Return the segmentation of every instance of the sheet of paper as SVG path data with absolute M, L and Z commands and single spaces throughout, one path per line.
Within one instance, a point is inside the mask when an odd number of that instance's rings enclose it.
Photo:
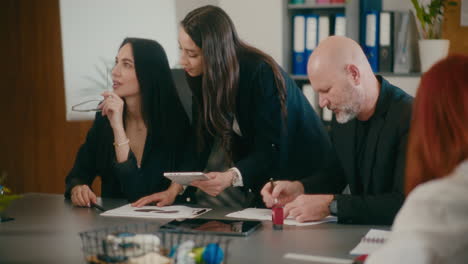
M 383 230 L 371 229 L 361 240 L 361 242 L 349 253 L 352 255 L 360 255 L 369 254 L 373 252 L 382 246 L 388 238 L 390 233 L 390 231 Z
M 290 259 L 303 261 L 310 262 L 319 263 L 326 264 L 324 263 L 333 264 L 350 264 L 354 263 L 353 260 L 330 257 L 318 256 L 302 254 L 292 253 L 288 253 L 283 256 L 283 257 L 287 259 Z
M 139 208 L 133 207 L 129 204 L 120 207 L 112 210 L 109 210 L 101 214 L 103 216 L 126 217 L 147 218 L 168 219 L 189 218 L 193 218 L 197 216 L 201 215 L 213 209 L 208 208 L 195 208 L 184 206 L 167 206 L 163 207 L 153 206 L 144 206 Z
M 265 221 L 272 221 L 271 213 L 271 209 L 248 208 L 243 210 L 231 213 L 225 216 L 236 218 L 251 219 Z M 291 217 L 286 218 L 284 221 L 284 225 L 306 226 L 311 225 L 315 225 L 327 222 L 336 222 L 337 218 L 333 216 L 329 216 L 319 221 L 315 221 L 300 223 L 295 220 Z

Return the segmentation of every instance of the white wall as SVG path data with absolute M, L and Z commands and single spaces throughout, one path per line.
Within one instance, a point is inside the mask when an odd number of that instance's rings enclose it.
M 416 95 L 417 87 L 419 86 L 420 78 L 421 77 L 411 77 L 391 76 L 392 77 L 386 76 L 382 76 L 386 79 L 391 83 L 396 86 L 400 88 L 406 92 L 414 97 Z
M 177 23 L 180 23 L 189 12 L 199 7 L 207 5 L 212 5 L 219 6 L 219 4 L 220 0 L 175 0 L 176 8 L 176 17 Z
M 280 65 L 283 65 L 283 10 L 283 0 L 202 0 L 196 1 L 180 0 L 176 0 L 176 5 L 177 21 L 182 20 L 187 13 L 195 8 L 209 4 L 216 5 L 222 8 L 229 16 L 232 20 L 241 39 L 272 56 Z
M 239 35 L 243 40 L 270 55 L 282 66 L 284 60 L 283 55 L 283 0 L 220 0 L 219 6 L 224 9 L 234 22 Z

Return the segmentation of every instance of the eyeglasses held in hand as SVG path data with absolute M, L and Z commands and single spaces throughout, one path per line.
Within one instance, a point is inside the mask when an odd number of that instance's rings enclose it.
M 103 100 L 88 100 L 72 106 L 72 111 L 79 112 L 99 112 L 103 110 L 101 109 L 99 109 L 98 106 L 102 101 Z
M 103 110 L 98 108 L 99 104 L 104 100 L 99 100 L 93 99 L 95 100 L 88 100 L 72 106 L 71 110 L 77 112 L 99 112 Z M 106 86 L 107 90 L 112 90 L 109 85 L 109 79 L 111 75 L 112 68 L 106 67 L 106 77 L 105 75 L 106 82 Z

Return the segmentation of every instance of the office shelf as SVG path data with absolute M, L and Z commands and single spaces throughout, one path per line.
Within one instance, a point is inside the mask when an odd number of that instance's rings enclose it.
M 379 75 L 391 77 L 419 77 L 423 74 L 421 72 L 417 72 L 403 73 L 385 72 L 378 72 L 375 74 Z
M 298 81 L 307 81 L 309 80 L 307 75 L 291 75 L 293 74 L 290 75 L 293 80 Z

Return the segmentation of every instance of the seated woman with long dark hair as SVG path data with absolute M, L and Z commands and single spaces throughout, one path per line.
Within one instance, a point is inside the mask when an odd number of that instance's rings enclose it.
M 102 197 L 123 198 L 136 203 L 132 205 L 139 206 L 144 205 L 150 200 L 160 206 L 172 204 L 182 190 L 182 186 L 163 177 L 163 172 L 191 170 L 183 164 L 190 164 L 184 156 L 187 152 L 185 148 L 190 131 L 190 126 L 188 118 L 179 99 L 172 77 L 166 54 L 162 46 L 154 40 L 134 38 L 126 38 L 121 45 L 115 60 L 115 65 L 112 71 L 113 92 L 103 92 L 104 100 L 99 106 L 102 111 L 97 113 L 92 127 L 89 131 L 85 142 L 79 150 L 73 167 L 66 179 L 66 188 L 65 197 L 71 198 L 73 204 L 79 206 L 89 206 L 96 201 L 96 195 L 90 187 L 97 175 L 102 178 Z

